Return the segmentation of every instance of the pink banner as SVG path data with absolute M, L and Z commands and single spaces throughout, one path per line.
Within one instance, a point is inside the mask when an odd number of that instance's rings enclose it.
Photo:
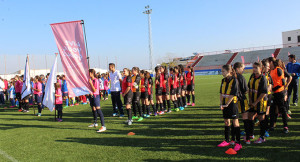
M 245 56 L 241 56 L 242 63 L 245 64 L 244 57 Z
M 271 54 L 272 57 L 274 57 L 274 54 Z
M 257 56 L 258 61 L 259 63 L 259 56 Z
M 88 65 L 87 60 L 83 31 L 81 21 L 76 21 L 66 22 L 60 23 L 50 24 L 54 34 L 56 42 L 60 55 L 63 67 L 64 72 L 66 76 L 68 87 L 69 96 L 72 97 L 79 96 L 91 93 L 91 88 L 88 81 L 89 79 Z
M 288 52 L 288 57 L 290 54 L 290 52 Z

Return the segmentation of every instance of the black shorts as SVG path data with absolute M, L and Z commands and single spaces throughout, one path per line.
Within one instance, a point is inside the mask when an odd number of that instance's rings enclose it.
M 153 94 L 151 92 L 150 96 L 148 93 L 148 101 L 154 100 L 153 99 Z
M 68 92 L 63 92 L 62 95 L 62 97 L 68 97 L 68 95 L 69 97 Z
M 63 109 L 62 104 L 57 104 L 56 106 L 55 104 L 55 109 L 59 111 L 62 111 L 62 107 Z
M 187 85 L 187 91 L 194 91 L 195 87 L 195 85 L 193 84 L 189 84 L 191 85 Z
M 17 92 L 16 95 L 16 99 L 20 101 L 21 99 L 21 93 Z
M 237 103 L 231 103 L 229 106 L 223 109 L 223 118 L 226 119 L 238 119 L 239 116 L 238 111 L 238 107 Z
M 286 95 L 282 92 L 277 92 L 279 93 L 273 93 L 273 98 L 274 96 L 273 101 L 273 105 L 278 106 L 279 113 L 284 113 L 282 112 L 286 111 L 285 101 L 284 100 L 284 95 Z
M 249 109 L 248 100 L 246 99 L 242 100 L 244 99 L 239 99 L 238 102 L 238 109 L 239 113 L 244 113 L 248 111 Z
M 42 101 L 42 95 L 35 94 L 34 97 L 35 95 L 35 100 L 37 103 L 41 103 Z
M 148 92 L 141 92 L 141 97 L 139 98 L 144 99 L 148 99 Z
M 140 101 L 141 93 L 139 92 L 133 92 L 133 94 L 132 101 L 135 102 L 139 102 Z
M 268 94 L 267 99 L 268 97 L 267 106 L 271 106 L 272 100 L 272 94 Z
M 124 96 L 124 104 L 127 105 L 132 105 L 133 93 L 134 92 L 130 91 Z
M 170 95 L 170 90 L 168 86 L 167 85 L 166 89 L 163 89 L 162 94 L 163 95 Z
M 186 91 L 187 89 L 187 85 L 181 85 L 181 87 L 182 91 Z
M 176 95 L 176 92 L 177 88 L 173 89 L 175 88 L 171 88 L 170 93 L 172 95 Z
M 177 95 L 181 95 L 181 87 L 177 87 L 176 92 Z
M 162 92 L 163 88 L 161 87 L 157 88 L 156 89 L 156 96 L 161 96 L 162 94 Z

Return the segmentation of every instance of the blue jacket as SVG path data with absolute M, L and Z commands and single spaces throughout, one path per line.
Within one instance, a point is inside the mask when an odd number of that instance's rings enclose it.
M 62 92 L 68 92 L 68 89 L 66 80 L 62 81 L 62 87 L 61 88 Z
M 288 73 L 293 74 L 291 73 L 295 73 L 295 76 L 293 76 L 293 79 L 298 79 L 300 76 L 300 63 L 296 62 L 297 63 L 290 63 L 292 62 L 288 63 L 286 66 L 286 70 L 287 68 Z

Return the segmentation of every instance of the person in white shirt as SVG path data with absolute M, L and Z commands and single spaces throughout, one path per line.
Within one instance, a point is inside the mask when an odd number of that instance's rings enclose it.
M 120 117 L 124 117 L 124 115 L 122 103 L 120 96 L 121 88 L 120 84 L 122 83 L 122 77 L 120 73 L 120 72 L 115 69 L 115 65 L 114 63 L 110 63 L 109 66 L 110 73 L 109 74 L 111 85 L 111 97 L 113 108 L 113 116 L 118 116 L 118 109 L 119 111 Z

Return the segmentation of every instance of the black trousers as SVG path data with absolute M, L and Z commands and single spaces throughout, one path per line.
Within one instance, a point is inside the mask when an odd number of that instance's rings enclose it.
M 295 79 L 293 78 L 288 88 L 288 103 L 290 103 L 290 101 L 292 90 L 293 92 L 293 103 L 297 103 L 298 101 L 298 91 L 299 79 Z
M 114 91 L 116 92 L 111 92 L 111 97 L 113 108 L 113 113 L 118 113 L 118 111 L 119 109 L 119 113 L 122 115 L 124 115 L 122 102 L 121 99 L 120 95 L 120 91 Z

